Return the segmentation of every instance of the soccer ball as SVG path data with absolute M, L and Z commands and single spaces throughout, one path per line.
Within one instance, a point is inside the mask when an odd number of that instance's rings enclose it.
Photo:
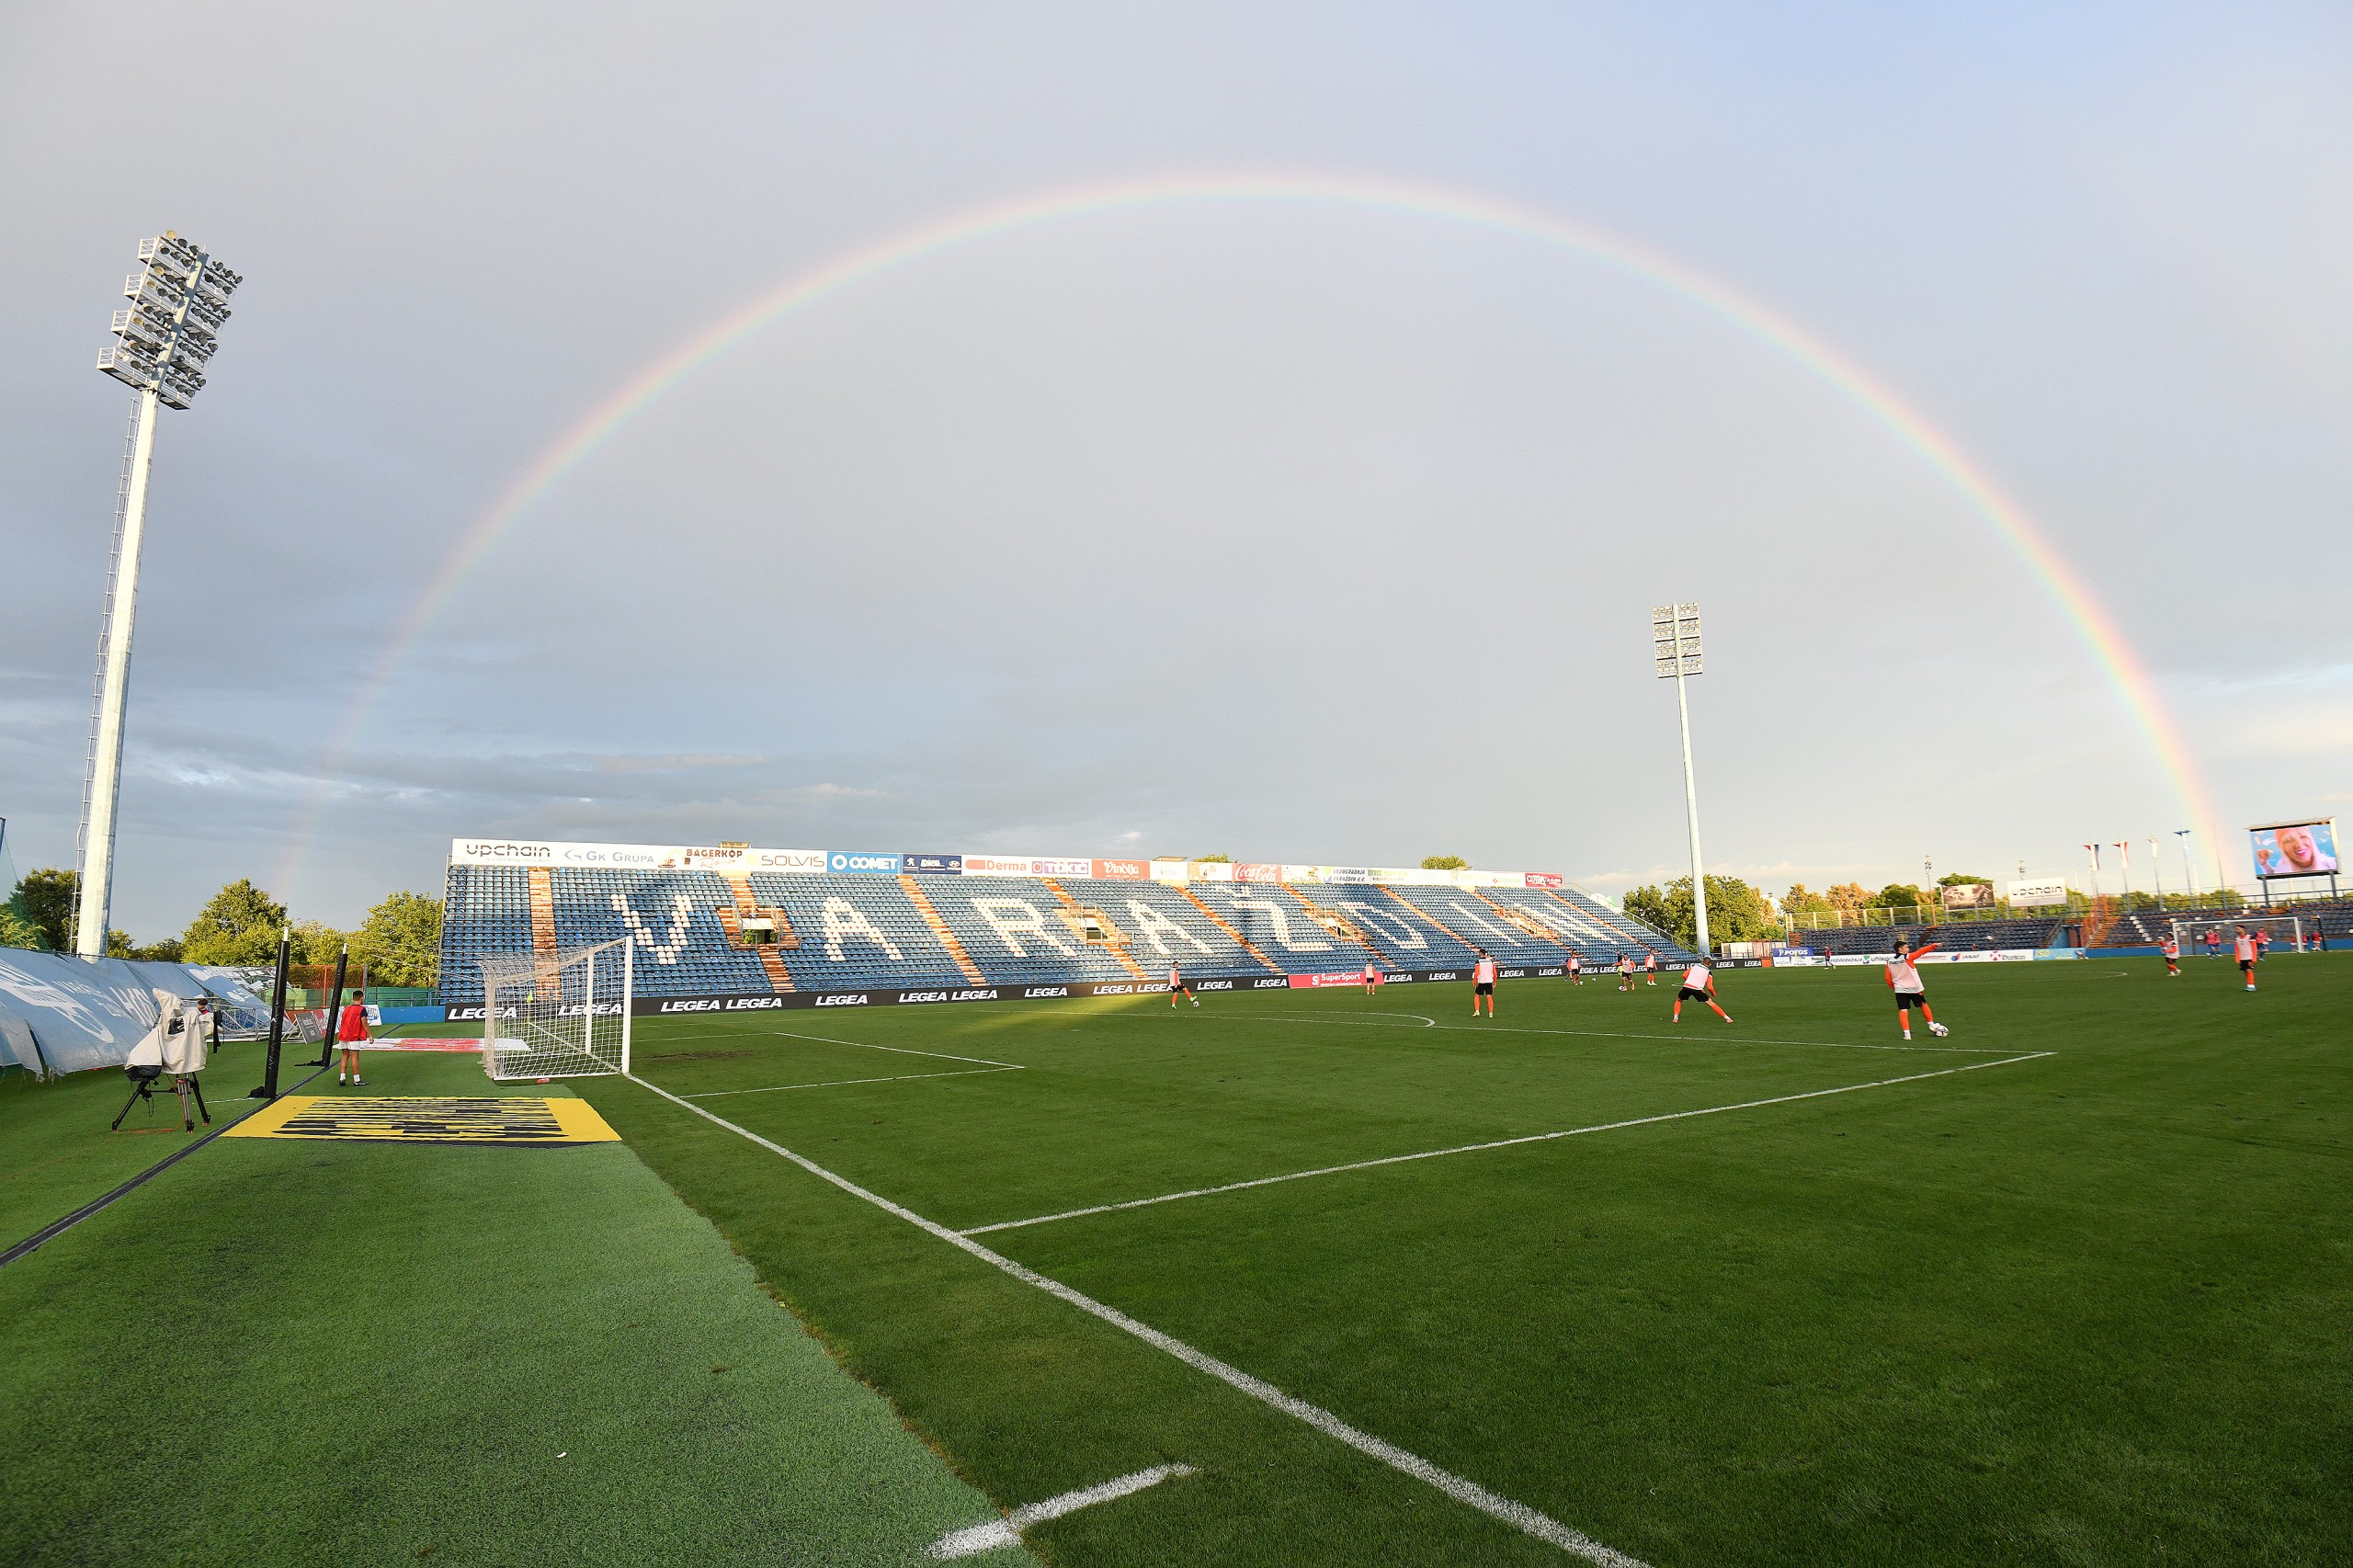
M 1929 1026 L 1931 1032 L 1936 1036 L 1940 1038 L 1948 1036 L 1950 1032 L 1948 1027 L 1940 1023 L 1931 1023 Z

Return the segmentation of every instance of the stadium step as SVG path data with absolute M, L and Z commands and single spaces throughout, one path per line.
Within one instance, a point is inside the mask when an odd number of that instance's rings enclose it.
M 1102 947 L 1137 979 L 1143 980 L 1151 978 L 1129 953 L 1124 933 L 1099 910 L 1089 910 L 1080 904 L 1054 878 L 1042 879 L 1044 886 L 1053 893 L 1076 924 L 1083 915 L 1091 914 L 1108 938 L 1101 944 L 1087 944 Z
M 714 905 L 714 913 L 731 942 L 743 946 L 744 919 L 765 916 L 772 920 L 779 937 L 790 934 L 790 922 L 784 911 L 760 908 L 753 899 L 747 882 L 728 878 L 733 905 Z M 759 961 L 774 994 L 790 994 L 796 989 L 781 960 L 779 944 L 751 944 L 751 949 Z
M 1215 926 L 1274 974 L 1283 974 L 1287 971 L 1245 937 L 1213 909 L 1182 885 L 1176 888 Z
M 928 926 L 971 983 L 976 987 L 986 985 L 985 978 L 958 938 L 920 888 L 915 878 L 902 873 L 896 880 Z
M 1489 897 L 1474 889 L 1469 891 L 1501 915 L 1506 923 L 1534 939 L 1563 949 L 1565 956 L 1566 945 L 1562 934 L 1547 926 L 1540 920 L 1524 911 Z
M 528 894 L 533 950 L 539 954 L 552 954 L 557 949 L 552 900 L 551 874 L 547 867 L 534 867 L 528 870 Z

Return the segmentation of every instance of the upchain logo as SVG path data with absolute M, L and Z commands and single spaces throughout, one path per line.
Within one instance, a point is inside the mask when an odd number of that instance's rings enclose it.
M 552 850 L 549 845 L 508 841 L 464 843 L 461 852 L 470 857 L 523 859 L 552 859 Z
M 1071 994 L 1068 986 L 1029 986 L 1023 989 L 1023 999 L 1031 999 L 1059 997 L 1068 997 Z
M 821 995 L 816 998 L 814 1006 L 820 1006 L 866 1005 L 870 1002 L 867 994 L 838 994 Z

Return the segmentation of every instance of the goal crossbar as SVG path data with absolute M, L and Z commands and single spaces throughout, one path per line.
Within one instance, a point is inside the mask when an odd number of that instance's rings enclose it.
M 2233 917 L 2175 918 L 2170 924 L 2174 938 L 2184 954 L 2196 951 L 2209 931 L 2219 932 L 2223 942 L 2231 941 L 2242 926 L 2251 935 L 2268 931 L 2275 943 L 2284 939 L 2292 951 L 2302 952 L 2306 945 L 2306 922 L 2301 917 L 2290 915 L 2247 915 Z
M 549 952 L 489 956 L 479 960 L 484 989 L 483 1066 L 490 1078 L 504 1081 L 624 1074 L 630 1072 L 633 978 L 633 942 L 623 938 Z

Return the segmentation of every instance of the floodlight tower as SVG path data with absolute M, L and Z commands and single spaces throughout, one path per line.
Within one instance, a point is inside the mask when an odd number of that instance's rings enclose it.
M 1657 677 L 1676 681 L 1681 732 L 1698 949 L 1703 957 L 1711 954 L 1702 858 L 1684 679 L 1702 674 L 1699 608 L 1696 603 L 1679 603 L 1653 609 L 1654 668 Z
M 136 390 L 138 400 L 119 488 L 115 531 L 102 624 L 81 823 L 82 861 L 76 892 L 75 952 L 87 956 L 104 956 L 108 923 L 123 731 L 147 489 L 159 406 L 185 410 L 205 382 L 201 369 L 216 349 L 218 331 L 230 313 L 226 301 L 242 279 L 193 243 L 169 232 L 140 242 L 137 256 L 142 270 L 127 278 L 122 292 L 131 305 L 112 314 L 115 346 L 100 353 L 97 368 Z

